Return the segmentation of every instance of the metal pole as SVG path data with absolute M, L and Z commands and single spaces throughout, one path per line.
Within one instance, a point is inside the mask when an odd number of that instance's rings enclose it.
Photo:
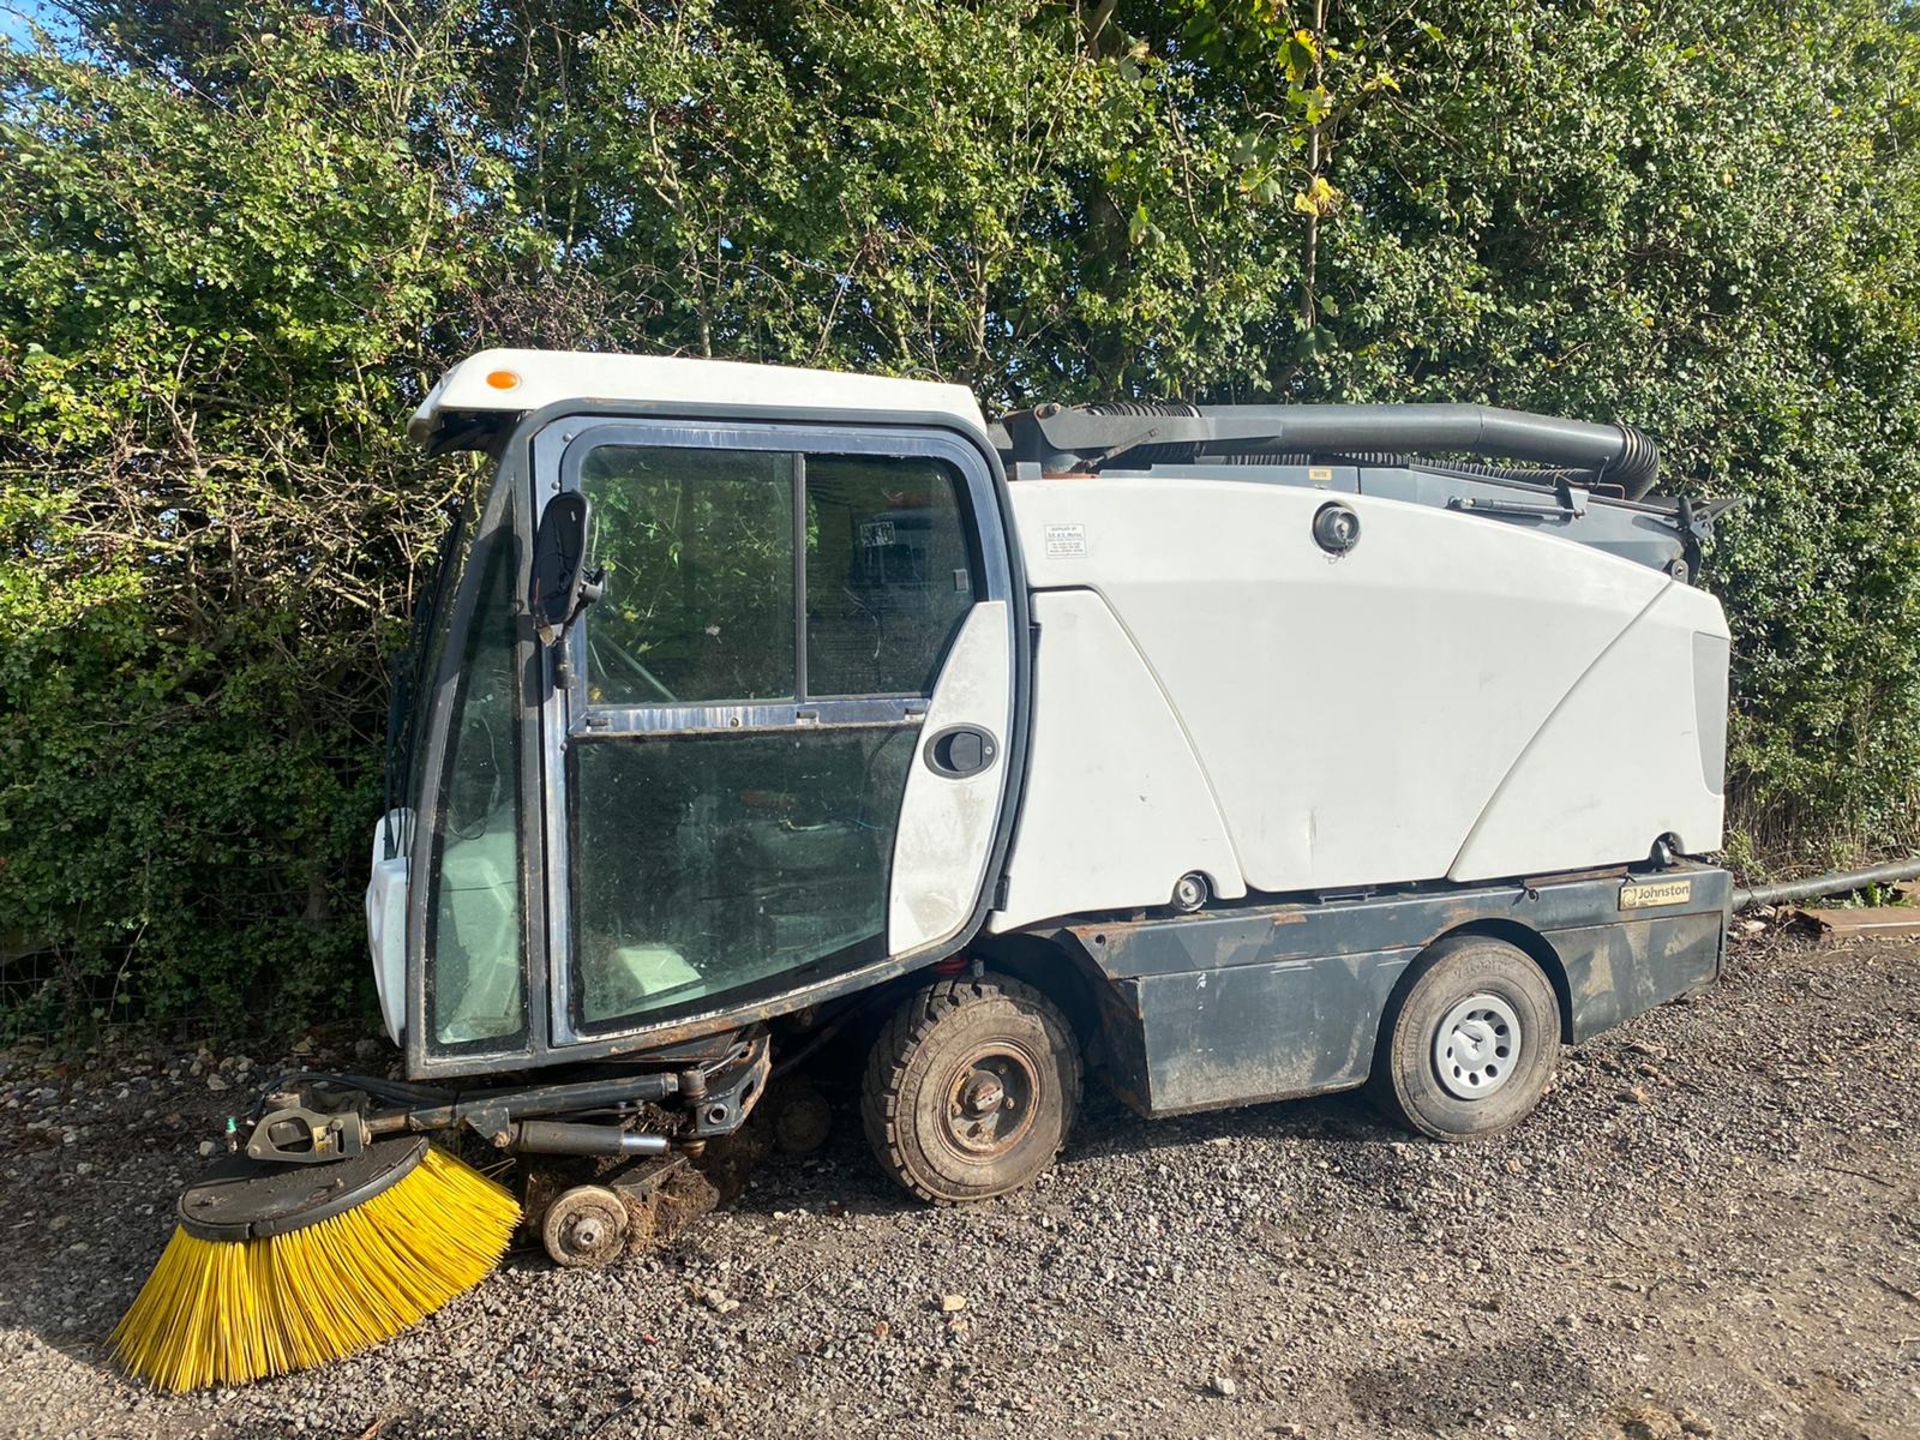
M 1846 893 L 1870 884 L 1898 882 L 1920 878 L 1920 859 L 1908 859 L 1862 870 L 1830 872 L 1805 879 L 1768 886 L 1735 889 L 1732 896 L 1732 910 L 1737 913 L 1756 905 L 1798 901 Z

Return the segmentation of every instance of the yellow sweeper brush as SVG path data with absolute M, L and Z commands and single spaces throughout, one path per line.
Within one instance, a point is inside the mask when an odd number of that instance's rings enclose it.
M 129 1371 L 171 1391 L 238 1383 L 321 1364 L 394 1335 L 475 1284 L 499 1263 L 520 1215 L 508 1191 L 420 1137 L 402 1136 L 374 1141 L 360 1155 L 324 1165 L 264 1165 L 238 1158 L 181 1196 L 178 1227 L 155 1269 L 112 1335 L 117 1354 Z

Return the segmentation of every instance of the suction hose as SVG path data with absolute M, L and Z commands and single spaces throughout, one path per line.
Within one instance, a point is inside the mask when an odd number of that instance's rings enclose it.
M 1920 878 L 1920 859 L 1908 859 L 1861 870 L 1830 872 L 1801 880 L 1761 887 L 1737 888 L 1732 893 L 1732 910 L 1737 913 L 1757 905 L 1786 903 L 1847 893 L 1871 884 L 1900 882 Z
M 1464 452 L 1596 471 L 1601 482 L 1620 485 L 1628 499 L 1639 499 L 1654 487 L 1659 477 L 1659 455 L 1653 440 L 1626 423 L 1594 424 L 1474 404 L 1408 404 L 1404 405 L 1347 405 L 1251 406 L 1199 411 L 1199 416 L 1243 423 L 1263 420 L 1273 422 L 1287 449 L 1316 453 L 1393 450 L 1421 453 Z
M 1411 453 L 1437 455 L 1464 453 L 1589 472 L 1599 484 L 1619 485 L 1628 499 L 1639 499 L 1654 487 L 1660 472 L 1655 442 L 1629 424 L 1594 424 L 1474 404 L 1194 406 L 1183 402 L 1114 401 L 1078 406 L 1047 404 L 1005 416 L 999 425 L 1009 463 L 1035 462 L 1048 472 L 1083 473 L 1116 461 L 1126 468 L 1281 453 L 1340 456 Z

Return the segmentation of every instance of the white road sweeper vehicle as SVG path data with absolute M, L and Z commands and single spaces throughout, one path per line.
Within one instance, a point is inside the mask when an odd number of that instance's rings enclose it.
M 1066 1142 L 1088 1067 L 1147 1118 L 1367 1086 L 1391 1116 L 1443 1141 L 1494 1135 L 1521 1120 L 1547 1086 L 1559 1048 L 1713 981 L 1722 962 L 1731 877 L 1696 858 L 1720 845 L 1730 637 L 1719 603 L 1693 583 L 1716 504 L 1652 498 L 1658 453 L 1637 430 L 1471 406 L 1049 405 L 987 421 L 970 392 L 950 385 L 676 358 L 490 350 L 451 369 L 412 418 L 411 434 L 435 451 L 479 451 L 492 467 L 481 503 L 452 523 L 395 690 L 387 811 L 374 834 L 367 913 L 381 1007 L 409 1079 L 289 1076 L 232 1127 L 235 1161 L 182 1199 L 182 1228 L 207 1240 L 263 1240 L 349 1209 L 419 1165 L 426 1132 L 462 1130 L 517 1153 L 595 1157 L 599 1175 L 527 1205 L 557 1262 L 604 1264 L 645 1232 L 665 1179 L 753 1113 L 771 1074 L 837 1035 L 871 1034 L 862 1113 L 880 1167 L 926 1201 L 980 1201 L 1032 1180 Z

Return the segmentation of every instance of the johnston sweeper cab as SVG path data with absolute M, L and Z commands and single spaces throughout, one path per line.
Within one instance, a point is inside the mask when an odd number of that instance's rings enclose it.
M 1720 844 L 1729 644 L 1721 606 L 1694 583 L 1714 504 L 1652 498 L 1658 454 L 1637 430 L 1470 406 L 1049 405 L 987 421 L 970 392 L 943 384 L 683 359 L 492 350 L 455 366 L 413 416 L 412 435 L 435 451 L 479 451 L 491 469 L 480 502 L 452 523 L 395 690 L 387 810 L 374 833 L 367 911 L 381 1006 L 408 1080 L 296 1076 L 234 1129 L 235 1167 L 182 1201 L 183 1227 L 259 1240 L 353 1205 L 419 1165 L 426 1131 L 465 1130 L 506 1151 L 597 1158 L 593 1180 L 528 1203 L 548 1250 L 563 1264 L 603 1264 L 646 1228 L 666 1177 L 748 1119 L 777 1068 L 841 1034 L 872 1036 L 861 1107 L 879 1165 L 916 1195 L 943 1203 L 994 1197 L 1035 1177 L 1065 1143 L 1087 1065 L 1148 1118 L 1368 1085 L 1387 1111 L 1430 1137 L 1467 1140 L 1514 1125 L 1543 1093 L 1560 1047 L 1713 980 L 1722 961 L 1730 876 L 1693 858 Z

